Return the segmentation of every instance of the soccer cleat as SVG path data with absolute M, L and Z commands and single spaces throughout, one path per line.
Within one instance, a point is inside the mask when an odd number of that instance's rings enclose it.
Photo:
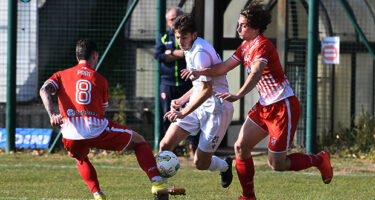
M 255 196 L 251 197 L 240 196 L 238 199 L 239 200 L 256 200 L 256 197 Z
M 174 186 L 170 186 L 166 181 L 157 181 L 152 183 L 152 194 L 155 195 L 161 195 L 165 194 L 176 195 L 185 195 L 185 189 L 181 187 Z
M 317 155 L 323 159 L 322 163 L 317 167 L 319 170 L 321 174 L 323 182 L 326 184 L 329 184 L 331 181 L 333 177 L 333 170 L 330 161 L 330 155 L 329 151 L 323 151 L 317 154 Z
M 231 183 L 233 179 L 232 166 L 233 159 L 230 157 L 226 157 L 224 160 L 226 161 L 228 165 L 228 169 L 224 172 L 222 172 L 220 173 L 221 177 L 221 183 L 223 188 L 227 188 Z
M 104 193 L 100 191 L 94 194 L 94 199 L 97 200 L 106 200 L 106 197 Z

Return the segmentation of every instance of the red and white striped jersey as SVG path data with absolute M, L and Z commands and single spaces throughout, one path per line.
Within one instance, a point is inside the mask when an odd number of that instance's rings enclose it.
M 101 134 L 108 124 L 108 120 L 104 118 L 105 107 L 108 107 L 108 82 L 104 77 L 85 64 L 80 64 L 76 66 L 62 71 L 59 71 L 52 75 L 47 81 L 53 85 L 58 93 L 58 101 L 60 112 L 63 117 L 63 122 L 61 131 L 64 138 L 68 139 L 77 140 L 94 138 Z
M 278 54 L 274 46 L 271 41 L 266 38 L 261 34 L 249 41 L 243 41 L 231 58 L 238 62 L 243 62 L 249 75 L 251 72 L 251 68 L 255 63 L 260 62 L 267 64 L 265 68 L 260 81 L 256 85 L 260 98 L 259 102 L 263 105 L 269 105 L 276 102 L 291 96 L 294 96 L 293 90 L 291 88 L 288 80 L 283 71 L 279 58 Z

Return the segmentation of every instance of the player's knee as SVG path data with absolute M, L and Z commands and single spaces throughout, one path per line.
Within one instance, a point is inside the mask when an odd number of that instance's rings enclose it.
M 161 151 L 166 151 L 169 150 L 167 151 L 172 151 L 172 146 L 166 142 L 167 141 L 162 140 L 159 145 L 160 146 L 159 149 Z
M 133 132 L 132 139 L 132 140 L 135 144 L 143 142 L 145 142 L 145 141 L 144 137 L 136 132 Z
M 240 156 L 241 158 L 244 154 L 245 152 L 246 154 L 246 151 L 243 144 L 241 142 L 237 141 L 234 146 L 235 151 L 236 155 Z

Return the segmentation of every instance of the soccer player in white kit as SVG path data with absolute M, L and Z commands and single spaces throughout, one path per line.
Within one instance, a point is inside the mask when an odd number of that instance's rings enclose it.
M 225 75 L 214 77 L 202 76 L 198 79 L 193 81 L 193 88 L 178 99 L 172 100 L 171 105 L 171 110 L 163 116 L 173 122 L 167 131 L 166 134 L 160 143 L 160 151 L 167 150 L 172 151 L 178 143 L 190 135 L 195 135 L 201 131 L 198 147 L 194 158 L 194 162 L 197 169 L 201 170 L 220 171 L 221 179 L 221 183 L 224 188 L 228 187 L 233 179 L 232 170 L 232 159 L 227 156 L 224 160 L 213 155 L 222 140 L 231 121 L 233 114 L 233 106 L 231 102 L 224 101 L 214 95 L 217 93 L 223 93 L 228 92 L 228 84 Z M 176 18 L 173 24 L 173 31 L 180 47 L 184 52 L 188 70 L 197 70 L 209 67 L 214 64 L 222 62 L 214 49 L 209 43 L 198 36 L 193 18 L 189 15 L 183 15 Z M 186 102 L 187 104 L 183 109 L 179 110 Z

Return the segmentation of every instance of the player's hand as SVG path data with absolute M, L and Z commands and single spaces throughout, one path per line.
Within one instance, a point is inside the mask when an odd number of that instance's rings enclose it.
M 181 78 L 185 80 L 186 81 L 188 81 L 190 79 L 191 81 L 195 81 L 194 80 L 198 79 L 201 74 L 200 75 L 200 71 L 196 70 L 192 71 L 194 70 L 183 69 L 182 71 L 181 69 Z
M 169 55 L 171 55 L 172 54 L 172 50 L 166 49 L 168 50 L 165 50 L 164 54 Z
M 50 117 L 50 122 L 52 126 L 61 126 L 59 125 L 63 124 L 63 116 L 60 114 L 52 114 Z
M 172 122 L 176 122 L 178 120 L 176 119 L 181 119 L 185 117 L 181 112 L 174 110 L 170 110 L 172 111 L 169 111 L 165 114 L 163 118 L 166 119 L 164 118 L 168 118 L 168 120 Z
M 230 102 L 234 102 L 241 98 L 240 96 L 232 94 L 228 92 L 224 93 L 217 93 L 214 95 L 222 99 L 226 100 Z
M 171 101 L 170 111 L 171 109 L 171 111 L 175 111 L 179 109 L 182 105 L 179 103 L 178 99 L 175 99 Z

